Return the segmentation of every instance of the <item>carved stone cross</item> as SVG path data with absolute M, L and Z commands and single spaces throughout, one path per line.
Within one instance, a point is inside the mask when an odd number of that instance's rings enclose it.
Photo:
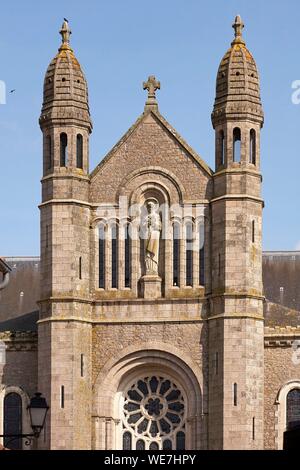
M 159 81 L 156 80 L 155 76 L 149 76 L 148 81 L 143 83 L 143 88 L 144 90 L 148 90 L 148 98 L 146 104 L 146 108 L 152 107 L 156 107 L 157 109 L 156 90 L 159 90 L 161 86 Z

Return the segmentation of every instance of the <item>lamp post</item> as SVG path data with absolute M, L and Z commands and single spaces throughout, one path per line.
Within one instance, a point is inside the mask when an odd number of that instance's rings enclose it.
M 35 393 L 35 396 L 31 398 L 30 403 L 27 408 L 29 412 L 31 427 L 33 432 L 30 434 L 8 434 L 0 435 L 0 437 L 4 438 L 9 440 L 4 444 L 7 446 L 15 440 L 20 439 L 26 439 L 25 444 L 30 445 L 34 438 L 39 438 L 41 432 L 44 427 L 47 414 L 49 407 L 47 404 L 46 400 L 41 393 Z

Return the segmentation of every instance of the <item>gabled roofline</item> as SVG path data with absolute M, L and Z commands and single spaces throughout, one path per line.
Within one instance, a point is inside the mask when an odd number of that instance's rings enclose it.
M 168 122 L 158 111 L 151 109 L 143 113 L 130 128 L 121 138 L 117 143 L 108 153 L 92 172 L 90 175 L 90 180 L 97 174 L 101 167 L 105 165 L 116 152 L 128 139 L 133 133 L 146 116 L 147 116 L 151 113 L 159 122 L 164 128 L 189 154 L 206 173 L 211 177 L 215 174 L 213 171 L 204 161 L 187 143 L 180 135 Z

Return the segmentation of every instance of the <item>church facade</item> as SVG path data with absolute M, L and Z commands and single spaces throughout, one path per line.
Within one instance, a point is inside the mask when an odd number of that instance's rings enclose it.
M 62 44 L 46 73 L 40 126 L 43 134 L 43 166 L 41 216 L 41 286 L 36 356 L 38 360 L 36 387 L 46 398 L 50 407 L 45 430 L 38 443 L 39 449 L 159 450 L 282 449 L 284 431 L 300 424 L 300 359 L 297 352 L 300 336 L 300 314 L 280 307 L 280 320 L 272 321 L 276 306 L 265 301 L 262 277 L 262 216 L 263 212 L 260 137 L 264 119 L 256 64 L 244 41 L 242 19 L 238 16 L 233 24 L 235 36 L 219 67 L 212 123 L 215 130 L 216 163 L 214 172 L 160 114 L 156 94 L 161 85 L 153 75 L 143 84 L 148 96 L 143 113 L 91 174 L 89 170 L 89 137 L 92 131 L 86 79 L 70 45 L 70 28 L 66 21 L 61 29 Z M 14 339 L 0 332 L 12 352 Z M 2 402 L 5 398 L 5 383 L 3 379 Z

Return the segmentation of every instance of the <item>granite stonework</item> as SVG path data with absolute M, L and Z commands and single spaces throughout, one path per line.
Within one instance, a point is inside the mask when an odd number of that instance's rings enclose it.
M 44 100 L 40 122 L 43 138 L 43 166 L 41 214 L 41 247 L 38 337 L 12 337 L 7 332 L 2 338 L 7 347 L 8 364 L 2 378 L 4 388 L 12 385 L 22 387 L 28 396 L 37 389 L 43 393 L 50 405 L 45 431 L 37 444 L 40 449 L 88 449 L 156 448 L 217 449 L 232 450 L 282 449 L 286 420 L 286 404 L 288 392 L 300 389 L 300 362 L 295 341 L 300 340 L 300 317 L 297 311 L 266 303 L 262 280 L 262 216 L 263 212 L 260 137 L 264 120 L 257 67 L 243 40 L 241 18 L 237 17 L 234 24 L 235 38 L 221 62 L 217 77 L 216 100 L 211 120 L 216 134 L 216 169 L 211 170 L 164 118 L 159 112 L 156 94 L 161 84 L 152 76 L 143 84 L 149 95 L 143 113 L 91 174 L 89 170 L 89 138 L 92 128 L 88 100 L 87 82 L 69 43 L 69 24 L 65 22 L 61 32 L 64 42 L 47 70 L 44 86 Z M 145 264 L 145 243 L 139 236 L 139 226 L 129 208 L 143 206 L 153 200 L 167 209 L 160 214 L 168 226 L 167 236 L 159 239 L 158 273 L 148 274 Z M 176 244 L 173 238 L 173 227 L 179 223 L 180 238 Z M 174 208 L 188 209 L 180 220 Z M 133 235 L 128 245 L 125 235 L 129 225 Z M 188 224 L 192 225 L 193 241 L 188 235 Z M 12 366 L 16 355 L 21 358 L 17 367 Z M 197 246 L 199 233 L 204 245 Z M 167 398 L 171 386 L 174 399 Z M 188 247 L 191 242 L 193 246 L 192 256 Z M 102 243 L 100 233 L 106 234 Z

